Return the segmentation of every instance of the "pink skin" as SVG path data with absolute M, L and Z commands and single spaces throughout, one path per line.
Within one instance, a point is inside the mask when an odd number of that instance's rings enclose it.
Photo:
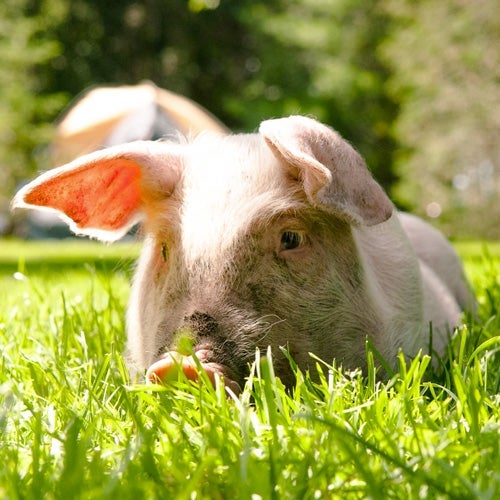
M 241 392 L 241 388 L 238 383 L 230 379 L 226 373 L 226 369 L 223 365 L 213 362 L 207 361 L 212 354 L 211 350 L 205 349 L 201 349 L 194 352 L 199 363 L 192 356 L 183 355 L 175 351 L 170 351 L 166 353 L 157 361 L 148 368 L 146 375 L 146 380 L 152 383 L 168 383 L 176 379 L 180 368 L 188 380 L 197 381 L 199 378 L 199 364 L 200 364 L 215 388 L 216 380 L 216 373 L 223 381 L 224 385 L 237 395 Z

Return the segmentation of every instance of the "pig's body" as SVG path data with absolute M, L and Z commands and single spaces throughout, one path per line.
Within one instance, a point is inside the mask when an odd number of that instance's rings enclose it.
M 161 366 L 166 352 L 176 351 L 180 332 L 191 331 L 194 349 L 206 370 L 241 386 L 257 348 L 272 347 L 277 356 L 275 369 L 285 382 L 291 382 L 287 361 L 278 355 L 279 347 L 286 347 L 301 368 L 310 366 L 310 353 L 350 368 L 365 366 L 365 340 L 368 335 L 381 354 L 394 365 L 399 348 L 410 357 L 429 346 L 430 322 L 433 330 L 432 348 L 442 353 L 452 328 L 459 323 L 462 306 L 472 303 L 459 260 L 448 241 L 420 219 L 398 213 L 378 184 L 371 178 L 360 156 L 332 130 L 308 118 L 294 117 L 262 123 L 260 134 L 233 136 L 203 136 L 186 144 L 134 143 L 87 156 L 34 182 L 18 195 L 18 204 L 48 206 L 66 213 L 77 232 L 115 240 L 142 214 L 144 245 L 132 289 L 128 315 L 128 355 L 132 365 L 139 370 Z M 84 196 L 92 196 L 91 202 L 74 202 Z M 93 186 L 93 192 L 86 195 L 85 182 Z

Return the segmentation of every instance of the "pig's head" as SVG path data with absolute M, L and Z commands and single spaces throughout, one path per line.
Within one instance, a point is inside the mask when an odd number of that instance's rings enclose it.
M 363 365 L 365 335 L 370 333 L 376 343 L 381 325 L 366 296 L 365 278 L 352 233 L 352 226 L 372 226 L 389 219 L 394 207 L 369 173 L 361 157 L 331 129 L 303 116 L 262 122 L 258 134 L 223 136 L 204 135 L 189 143 L 147 142 L 130 143 L 89 154 L 65 166 L 49 171 L 21 190 L 13 201 L 15 206 L 44 207 L 61 212 L 75 232 L 110 241 L 120 238 L 138 221 L 142 221 L 144 245 L 133 283 L 128 314 L 128 354 L 134 368 L 163 377 L 163 370 L 183 356 L 176 354 L 180 337 L 188 332 L 195 353 L 209 374 L 220 373 L 228 385 L 241 386 L 258 346 L 263 352 L 270 345 L 275 353 L 275 370 L 287 384 L 292 382 L 287 360 L 279 355 L 279 347 L 286 347 L 300 367 L 308 368 L 311 352 L 329 361 L 334 357 L 349 367 Z

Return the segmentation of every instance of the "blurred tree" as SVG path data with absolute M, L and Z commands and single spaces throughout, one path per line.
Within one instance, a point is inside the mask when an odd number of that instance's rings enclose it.
M 63 0 L 67 6 L 67 18 L 55 29 L 55 35 L 64 47 L 64 51 L 48 65 L 40 76 L 48 88 L 62 89 L 74 96 L 90 85 L 103 84 L 134 84 L 145 79 L 153 80 L 157 85 L 187 96 L 202 104 L 224 121 L 234 127 L 242 123 L 241 119 L 228 112 L 223 104 L 225 95 L 238 92 L 244 79 L 250 74 L 244 63 L 252 53 L 247 43 L 247 29 L 238 20 L 238 11 L 251 1 L 217 3 L 208 1 L 160 0 L 103 2 L 99 0 Z
M 381 7 L 381 0 L 290 0 L 278 2 L 256 2 L 243 11 L 244 23 L 254 26 L 255 43 L 254 66 L 258 67 L 255 78 L 244 87 L 242 96 L 232 95 L 232 106 L 240 115 L 245 113 L 244 107 L 251 103 L 252 118 L 256 124 L 263 117 L 301 113 L 310 114 L 333 126 L 361 152 L 377 178 L 387 188 L 393 183 L 392 158 L 396 145 L 391 135 L 391 126 L 397 113 L 397 104 L 386 91 L 385 82 L 391 72 L 378 55 L 377 48 L 384 38 L 390 19 Z
M 104 3 L 99 0 L 65 0 L 67 8 L 67 18 L 56 27 L 55 34 L 65 51 L 44 68 L 43 78 L 48 89 L 60 89 L 75 95 L 89 85 L 107 83 L 134 83 L 146 78 L 161 86 L 188 96 L 199 102 L 235 130 L 253 130 L 265 118 L 293 113 L 310 113 L 333 125 L 360 149 L 384 185 L 389 186 L 393 179 L 391 169 L 394 144 L 388 132 L 396 110 L 395 104 L 384 94 L 385 69 L 373 48 L 383 36 L 386 19 L 376 8 L 379 1 L 343 0 L 318 1 L 308 0 L 256 2 L 249 0 L 237 2 L 221 1 L 148 0 L 142 3 L 132 0 Z
M 422 214 L 433 217 L 455 235 L 468 236 L 479 233 L 487 237 L 500 237 L 500 206 L 498 202 L 500 191 L 500 3 L 489 0 L 448 0 L 415 2 L 411 0 L 388 0 L 387 9 L 393 19 L 393 29 L 382 50 L 392 73 L 389 85 L 394 97 L 400 104 L 400 113 L 396 123 L 395 131 L 402 146 L 395 167 L 403 180 L 394 191 L 399 199 Z
M 134 84 L 148 78 L 160 86 L 188 96 L 206 107 L 234 130 L 253 131 L 263 119 L 295 113 L 310 114 L 333 126 L 363 154 L 378 180 L 388 189 L 401 176 L 396 193 L 401 205 L 434 215 L 441 210 L 444 221 L 453 210 L 475 207 L 474 214 L 488 209 L 498 191 L 498 70 L 499 4 L 488 0 L 450 0 L 413 2 L 408 0 L 180 0 L 4 0 L 0 6 L 0 80 L 2 121 L 0 128 L 1 189 L 11 192 L 13 184 L 37 166 L 45 168 L 41 146 L 50 140 L 50 124 L 72 97 L 94 84 Z
M 46 32 L 51 30 L 62 18 L 61 3 L 57 0 L 47 0 L 41 9 L 32 9 L 33 5 L 29 0 L 3 0 L 0 4 L 0 84 L 0 183 L 2 194 L 11 193 L 16 184 L 35 169 L 35 163 L 44 163 L 39 154 L 35 154 L 38 146 L 47 142 L 50 137 L 50 121 L 65 102 L 64 97 L 54 89 L 44 92 L 34 71 L 38 67 L 46 64 L 59 53 L 60 47 L 53 37 L 47 37 Z

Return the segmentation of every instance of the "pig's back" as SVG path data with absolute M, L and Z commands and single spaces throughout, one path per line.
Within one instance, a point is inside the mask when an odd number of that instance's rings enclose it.
M 416 216 L 405 213 L 399 213 L 400 222 L 410 241 L 419 260 L 432 270 L 454 297 L 460 308 L 474 311 L 476 306 L 474 297 L 471 291 L 471 287 L 467 281 L 462 264 L 454 248 L 441 232 L 428 223 Z

